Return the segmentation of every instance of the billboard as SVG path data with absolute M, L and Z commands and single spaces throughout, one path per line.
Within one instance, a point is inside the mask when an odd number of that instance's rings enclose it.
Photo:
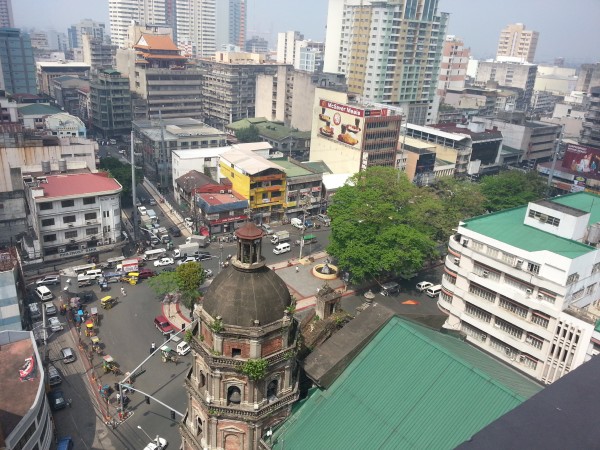
M 320 112 L 318 116 L 319 125 L 319 136 L 323 138 L 329 139 L 356 149 L 361 149 L 364 136 L 364 125 L 365 117 L 387 116 L 387 109 L 373 110 L 367 110 L 344 104 L 341 104 L 321 99 L 320 102 Z
M 574 144 L 568 144 L 562 163 L 562 167 L 568 170 L 584 179 L 589 178 L 600 180 L 600 150 L 590 147 Z M 585 186 L 585 181 L 581 180 L 579 184 Z

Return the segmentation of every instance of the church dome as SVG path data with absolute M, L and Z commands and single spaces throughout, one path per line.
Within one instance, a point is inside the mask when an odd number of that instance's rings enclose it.
M 236 232 L 239 241 L 237 257 L 232 258 L 230 266 L 219 273 L 214 279 L 206 293 L 203 300 L 203 310 L 214 318 L 220 316 L 223 324 L 245 327 L 253 327 L 256 320 L 261 326 L 283 319 L 285 308 L 291 305 L 291 296 L 287 286 L 284 282 L 275 272 L 264 265 L 264 259 L 260 254 L 260 241 L 263 235 L 262 231 L 252 223 L 247 223 Z

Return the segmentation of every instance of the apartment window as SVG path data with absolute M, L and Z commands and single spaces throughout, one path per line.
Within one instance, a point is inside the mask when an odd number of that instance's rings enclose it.
M 496 316 L 495 319 L 494 326 L 500 329 L 506 333 L 518 339 L 520 339 L 523 333 L 522 329 L 513 325 L 510 323 Z
M 521 281 L 511 277 L 505 275 L 505 280 L 506 284 L 516 289 L 527 292 L 528 290 L 531 291 L 533 290 L 533 286 L 530 285 L 522 282 Z
M 583 297 L 584 292 L 584 288 L 582 288 L 572 294 L 572 299 L 575 300 L 579 299 L 582 297 Z
M 49 210 L 53 208 L 53 203 L 51 202 L 44 202 L 39 204 L 39 209 L 42 210 Z
M 501 296 L 499 302 L 499 306 L 521 317 L 526 318 L 528 314 L 528 309 L 516 303 L 505 297 Z
M 471 248 L 476 251 L 480 251 L 482 250 L 484 245 L 480 242 L 473 240 L 471 244 Z
M 108 226 L 104 226 L 103 229 L 104 233 L 107 233 L 111 231 L 111 227 L 109 224 Z
M 96 202 L 96 198 L 94 197 L 88 197 L 83 199 L 83 204 L 86 205 L 95 204 Z
M 64 216 L 63 219 L 63 223 L 74 223 L 76 220 L 76 216 L 74 215 L 70 215 L 68 216 Z
M 536 275 L 539 274 L 540 269 L 540 265 L 534 263 L 528 262 L 527 266 L 527 270 L 528 272 L 536 274 Z
M 579 279 L 579 275 L 578 273 L 574 273 L 568 276 L 566 284 L 572 284 L 578 281 Z
M 533 311 L 531 322 L 544 328 L 547 328 L 549 324 L 549 318 L 541 313 L 537 312 L 538 311 Z
M 56 241 L 56 234 L 51 234 L 47 235 L 44 235 L 43 237 L 43 241 L 46 242 L 51 242 Z
M 103 211 L 103 217 L 105 218 L 109 218 L 110 214 L 110 211 Z
M 555 293 L 548 291 L 544 291 L 540 289 L 538 292 L 538 299 L 544 301 L 554 304 L 556 300 L 556 293 Z
M 596 287 L 596 283 L 589 285 L 586 289 L 586 295 L 592 294 L 595 291 Z
M 592 273 L 596 273 L 600 271 L 600 261 L 599 263 L 595 263 L 592 268 Z
M 65 239 L 72 239 L 77 238 L 78 233 L 76 232 L 78 231 L 74 230 L 72 231 L 66 231 L 65 234 Z
M 75 201 L 73 200 L 63 200 L 62 202 L 61 200 L 61 205 L 63 208 L 72 207 L 75 205 Z
M 42 219 L 41 222 L 41 226 L 44 227 L 52 226 L 55 224 L 55 220 L 54 218 L 50 218 L 48 219 Z
M 450 304 L 452 304 L 452 299 L 453 297 L 445 291 L 443 289 L 441 292 L 441 299 L 446 302 Z
M 491 257 L 497 259 L 499 254 L 500 253 L 498 249 L 492 247 L 488 247 L 486 253 Z
M 476 306 L 469 303 L 467 303 L 465 309 L 465 313 L 471 316 L 478 318 L 478 319 L 488 323 L 491 321 L 492 315 L 486 311 Z
M 93 227 L 95 228 L 87 228 L 86 231 L 86 236 L 89 236 L 98 234 L 98 227 Z
M 543 342 L 544 342 L 543 338 L 531 333 L 527 333 L 525 341 L 529 344 L 538 349 L 541 349 L 543 346 Z
M 84 217 L 86 221 L 95 220 L 97 219 L 97 213 L 95 212 L 91 213 L 86 213 L 84 216 Z
M 543 223 L 546 223 L 550 225 L 558 227 L 560 223 L 560 219 L 555 217 L 549 216 L 546 214 L 530 209 L 529 213 L 529 217 L 532 218 L 536 219 Z
M 496 294 L 495 293 L 475 284 L 471 283 L 469 287 L 469 292 L 488 301 L 492 302 L 496 302 L 495 301 Z

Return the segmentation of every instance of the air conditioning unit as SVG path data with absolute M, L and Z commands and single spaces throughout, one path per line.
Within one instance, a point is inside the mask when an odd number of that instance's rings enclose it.
M 454 263 L 458 265 L 460 262 L 460 258 L 454 258 Z
M 482 276 L 485 278 L 487 278 L 489 275 L 489 271 L 485 270 L 482 272 Z
M 537 298 L 541 300 L 545 298 L 543 294 L 538 293 L 537 296 Z
M 516 264 L 515 262 L 515 267 L 519 267 L 522 266 L 524 261 L 520 259 L 517 259 Z
M 499 328 L 501 327 L 499 323 L 498 322 L 494 322 L 494 327 Z
M 469 242 L 469 239 L 463 239 L 462 244 L 464 247 L 468 247 L 467 246 Z
M 526 289 L 526 292 L 527 296 L 531 295 L 533 291 L 531 290 L 533 289 Z
M 548 216 L 543 214 L 539 216 L 538 220 L 542 223 L 543 223 L 547 222 L 548 218 Z
M 480 336 L 480 338 L 483 342 L 484 341 L 487 339 L 487 335 L 483 334 Z
M 220 194 L 225 194 L 225 190 L 220 190 Z
M 521 355 L 519 357 L 519 362 L 525 362 L 526 358 L 525 356 Z

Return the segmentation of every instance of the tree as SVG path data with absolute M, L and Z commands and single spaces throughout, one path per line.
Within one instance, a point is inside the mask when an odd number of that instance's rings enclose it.
M 545 180 L 541 176 L 535 172 L 530 172 L 526 173 L 515 170 L 510 170 L 496 175 L 484 177 L 481 181 L 481 191 L 486 199 L 485 208 L 491 212 L 524 205 L 531 201 L 537 200 L 545 196 L 546 188 Z
M 235 135 L 238 141 L 242 143 L 259 142 L 263 141 L 259 135 L 259 129 L 254 125 L 250 125 L 249 127 L 243 128 L 235 131 Z
M 204 270 L 200 264 L 195 261 L 179 265 L 175 272 L 164 272 L 156 276 L 149 279 L 149 285 L 156 293 L 161 298 L 169 294 L 177 292 L 181 295 L 182 302 L 191 311 L 199 296 L 198 287 L 204 283 L 205 277 Z
M 338 190 L 328 211 L 332 219 L 332 233 L 327 251 L 334 257 L 342 268 L 350 272 L 353 281 L 358 281 L 392 272 L 407 277 L 420 269 L 426 260 L 434 254 L 435 242 L 433 238 L 435 234 L 430 227 L 426 227 L 423 219 L 415 220 L 414 208 L 426 198 L 419 195 L 420 191 L 404 176 L 392 168 L 372 167 L 353 176 L 346 185 Z M 434 202 L 437 197 L 428 193 L 426 200 Z
M 131 206 L 133 203 L 131 186 L 132 182 L 131 175 L 131 166 L 123 163 L 116 158 L 111 157 L 107 157 L 102 159 L 99 165 L 99 169 L 106 171 L 121 184 L 123 188 L 121 196 L 122 204 Z M 143 179 L 143 173 L 142 169 L 136 169 L 135 173 L 136 178 L 140 183 Z

